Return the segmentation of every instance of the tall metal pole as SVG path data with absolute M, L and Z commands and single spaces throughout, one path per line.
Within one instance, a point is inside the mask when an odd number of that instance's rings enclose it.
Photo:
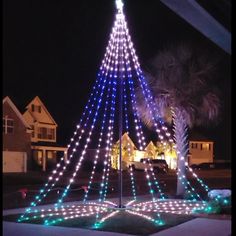
M 122 179 L 122 139 L 123 119 L 123 81 L 122 76 L 119 81 L 120 81 L 120 95 L 119 100 L 120 104 L 119 109 L 119 208 L 122 208 L 122 196 L 123 192 Z
M 120 65 L 119 63 L 119 83 L 120 81 L 119 88 L 120 92 L 119 101 L 119 202 L 118 206 L 119 208 L 123 208 L 122 201 L 123 190 L 122 181 L 122 142 L 123 122 L 123 65 L 124 67 L 123 63 L 121 63 Z M 116 5 L 121 22 L 123 18 L 123 4 L 122 0 L 116 0 Z M 122 40 L 120 40 L 120 32 L 119 33 L 119 43 L 118 47 L 121 54 L 121 58 L 119 58 L 121 61 L 122 62 L 123 58 L 123 51 Z M 120 30 L 121 32 L 121 28 L 119 28 L 119 32 Z

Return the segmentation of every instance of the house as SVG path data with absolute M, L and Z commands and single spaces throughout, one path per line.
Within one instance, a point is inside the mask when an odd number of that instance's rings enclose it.
M 8 96 L 3 99 L 3 173 L 16 172 L 26 172 L 29 167 L 31 166 L 31 162 L 30 158 L 31 154 L 31 133 L 32 131 L 29 125 L 24 118 L 15 105 Z
M 123 160 L 122 166 L 124 167 L 125 167 L 125 163 L 134 159 L 134 154 L 137 149 L 133 142 L 128 135 L 128 133 L 123 133 L 125 134 L 121 137 L 122 147 L 122 162 Z M 117 169 L 119 169 L 119 143 L 120 145 L 119 139 L 113 146 L 112 148 L 111 163 L 112 168 Z M 124 163 L 124 166 L 123 165 Z
M 140 159 L 145 157 L 146 153 L 145 151 L 139 150 L 137 148 L 129 136 L 127 132 L 123 134 L 122 138 L 121 136 L 122 148 L 122 165 L 123 169 L 126 169 L 127 165 L 127 161 L 139 161 Z M 112 148 L 111 163 L 112 168 L 117 169 L 119 169 L 119 139 L 113 146 Z
M 176 151 L 174 147 L 174 143 L 166 143 L 165 145 L 160 142 L 157 142 L 156 145 L 158 152 L 157 160 L 158 159 L 165 159 L 167 163 L 169 168 L 172 169 L 176 169 L 177 167 L 177 156 Z
M 156 159 L 158 152 L 157 148 L 151 140 L 145 149 L 146 152 L 148 157 L 153 158 L 151 159 Z
M 213 152 L 214 142 L 208 139 L 201 135 L 197 134 L 192 134 L 190 137 L 189 148 L 189 152 L 188 161 L 189 165 L 202 163 L 207 162 L 213 163 L 213 156 L 214 158 Z
M 170 144 L 166 143 L 164 144 L 160 142 L 156 142 L 156 146 L 151 140 L 143 151 L 137 149 L 137 148 L 127 133 L 122 136 L 122 165 L 125 170 L 127 161 L 140 161 L 141 158 L 146 158 L 148 157 L 152 159 L 165 159 L 170 169 L 177 169 L 177 155 L 173 143 Z M 195 164 L 199 164 L 205 162 L 213 162 L 213 142 L 202 137 L 194 135 L 196 136 L 190 136 L 188 161 L 189 165 Z M 119 169 L 119 140 L 113 145 L 113 149 L 111 157 L 112 167 L 115 169 Z
M 123 134 L 122 138 L 121 136 L 122 148 L 122 165 L 123 169 L 126 169 L 127 167 L 127 162 L 130 161 L 135 161 L 139 162 L 142 158 L 152 157 L 149 155 L 153 155 L 153 159 L 155 155 L 155 148 L 153 143 L 152 142 L 148 144 L 145 150 L 138 150 L 134 143 L 129 136 L 127 132 Z M 112 149 L 111 162 L 112 168 L 117 169 L 119 169 L 119 140 L 113 145 Z
M 64 152 L 65 152 L 67 148 L 56 145 L 57 135 L 57 124 L 43 103 L 37 95 L 26 107 L 26 111 L 24 112 L 23 116 L 25 120 L 32 130 L 31 137 L 31 149 L 33 160 L 40 166 L 41 166 L 43 171 L 45 171 L 48 165 L 53 165 L 57 162 L 57 158 L 60 156 L 64 156 Z
M 190 165 L 194 164 L 198 164 L 206 162 L 213 162 L 213 156 L 214 158 L 213 150 L 214 142 L 197 133 L 191 133 L 189 137 L 189 145 L 188 164 Z M 173 147 L 172 147 L 168 145 L 163 149 L 164 157 L 163 157 L 167 162 L 167 163 L 171 169 L 176 169 L 177 165 L 177 156 L 176 152 Z M 157 142 L 157 146 L 159 146 L 160 148 L 161 143 Z

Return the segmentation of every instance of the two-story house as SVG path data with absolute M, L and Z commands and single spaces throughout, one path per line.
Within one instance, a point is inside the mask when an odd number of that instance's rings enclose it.
M 127 132 L 123 134 L 122 138 L 121 136 L 122 148 L 122 168 L 125 169 L 127 168 L 127 162 L 130 161 L 140 161 L 141 158 L 145 158 L 147 154 L 146 151 L 142 150 L 138 150 L 134 143 L 129 136 Z M 113 145 L 112 149 L 111 162 L 112 168 L 117 169 L 119 169 L 119 145 L 120 141 L 119 140 Z
M 38 96 L 37 96 L 26 106 L 26 110 L 23 115 L 25 120 L 30 126 L 32 130 L 31 137 L 31 146 L 32 156 L 34 160 L 38 163 L 38 165 L 42 166 L 44 172 L 49 164 L 53 165 L 56 163 L 58 155 L 63 156 L 66 149 L 65 147 L 58 146 L 56 143 L 57 128 L 57 124 L 42 102 Z
M 126 132 L 122 137 L 122 166 L 126 166 L 126 161 L 140 161 L 141 158 L 146 158 L 148 157 L 152 159 L 165 159 L 170 169 L 177 169 L 177 157 L 176 152 L 172 145 L 166 144 L 168 145 L 164 145 L 160 142 L 156 142 L 156 146 L 151 140 L 144 150 L 138 150 L 129 136 Z M 207 139 L 199 135 L 191 135 L 189 143 L 189 150 L 188 161 L 189 165 L 202 163 L 207 162 L 213 162 L 213 148 L 214 142 Z M 119 140 L 113 146 L 113 150 L 111 158 L 112 166 L 115 170 L 119 168 Z
M 189 154 L 188 159 L 189 165 L 195 164 L 199 164 L 207 162 L 209 163 L 213 163 L 214 155 L 213 150 L 214 146 L 214 142 L 210 140 L 199 134 L 194 133 L 196 134 L 190 134 L 189 150 Z
M 31 133 L 32 131 L 29 125 L 24 118 L 15 105 L 8 96 L 3 99 L 3 124 L 2 128 L 3 138 L 3 157 L 2 155 L 3 161 L 3 173 L 14 172 L 26 172 L 28 167 L 31 165 Z

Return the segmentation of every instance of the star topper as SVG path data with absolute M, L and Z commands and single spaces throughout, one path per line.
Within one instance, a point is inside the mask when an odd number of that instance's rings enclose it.
M 123 9 L 123 5 L 124 5 L 122 1 L 123 0 L 116 0 L 116 6 L 118 10 L 122 11 Z

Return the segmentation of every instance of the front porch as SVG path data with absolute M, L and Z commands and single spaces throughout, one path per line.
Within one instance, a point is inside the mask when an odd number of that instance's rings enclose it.
M 39 166 L 41 166 L 43 171 L 46 171 L 49 163 L 53 164 L 55 163 L 56 165 L 58 158 L 59 154 L 61 156 L 59 157 L 64 157 L 64 161 L 67 161 L 67 156 L 65 155 L 65 151 L 68 149 L 65 147 L 55 146 L 37 145 L 32 145 L 31 148 L 32 152 L 32 156 L 33 158 Z

